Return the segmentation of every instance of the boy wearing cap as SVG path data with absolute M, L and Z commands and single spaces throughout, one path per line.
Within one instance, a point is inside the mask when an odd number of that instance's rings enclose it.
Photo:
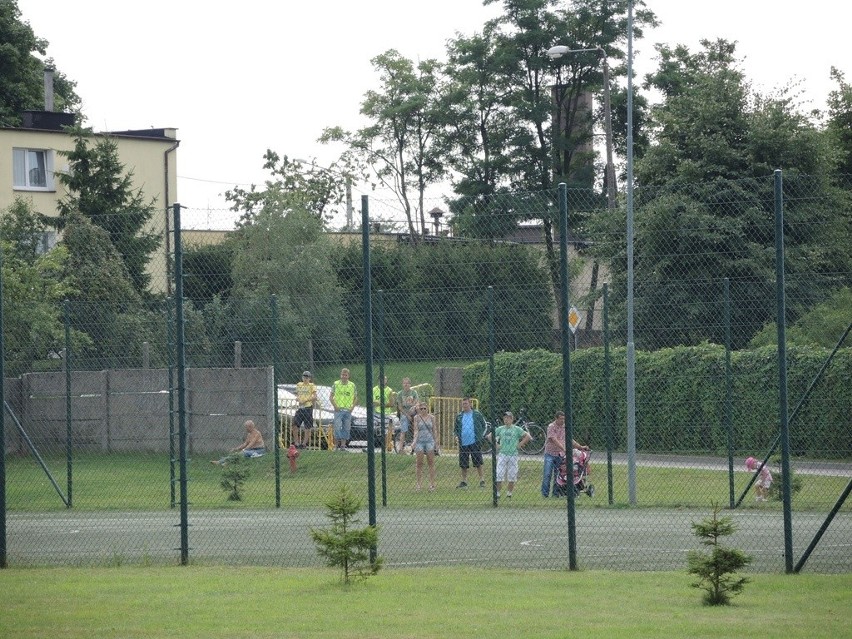
M 310 441 L 311 431 L 313 428 L 313 409 L 314 403 L 317 399 L 316 388 L 312 380 L 312 375 L 310 371 L 304 371 L 302 375 L 302 380 L 296 384 L 296 397 L 299 406 L 295 413 L 292 424 L 292 442 L 299 448 L 306 448 Z M 298 434 L 301 430 L 301 436 Z
M 499 446 L 496 466 L 497 498 L 501 496 L 503 480 L 507 481 L 506 497 L 511 498 L 515 484 L 517 480 L 519 464 L 518 449 L 526 444 L 531 439 L 528 432 L 514 423 L 513 413 L 506 411 L 503 416 L 503 425 L 496 429 L 494 435 Z M 491 432 L 485 437 L 491 441 Z

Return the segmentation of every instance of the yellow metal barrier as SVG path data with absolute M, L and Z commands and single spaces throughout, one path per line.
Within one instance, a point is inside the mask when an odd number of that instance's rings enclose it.
M 289 412 L 294 412 L 298 407 L 297 400 L 279 399 L 279 424 L 280 428 L 279 441 L 280 448 L 288 449 L 292 439 L 292 416 Z M 319 416 L 319 408 L 314 410 L 314 427 L 310 432 L 309 447 L 319 449 L 324 447 L 321 443 L 325 442 L 325 448 L 330 450 L 334 447 L 333 426 L 331 422 L 324 422 Z M 282 410 L 288 412 L 282 413 Z

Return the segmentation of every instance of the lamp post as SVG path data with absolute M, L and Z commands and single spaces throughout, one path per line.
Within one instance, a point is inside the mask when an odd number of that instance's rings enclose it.
M 608 62 L 605 52 L 602 47 L 579 49 L 571 49 L 564 45 L 555 45 L 548 50 L 547 54 L 553 61 L 570 54 L 594 52 L 599 54 L 602 62 L 604 105 L 604 116 L 606 147 L 606 167 L 607 203 L 609 210 L 616 207 L 616 185 L 613 158 L 613 144 L 610 87 Z
M 351 175 L 334 169 L 316 164 L 315 162 L 297 158 L 293 158 L 293 161 L 307 165 L 313 168 L 336 176 L 343 177 L 345 181 L 346 197 L 346 225 L 347 229 L 351 229 L 353 224 L 352 178 Z
M 628 463 L 628 496 L 630 505 L 637 505 L 636 485 L 636 418 L 635 395 L 635 355 L 634 330 L 634 266 L 633 262 L 634 222 L 633 197 L 634 193 L 633 174 L 633 87 L 632 83 L 633 67 L 633 0 L 628 0 L 627 38 L 628 48 L 627 77 L 627 172 L 626 196 L 627 220 L 627 376 L 626 380 L 627 392 L 627 441 Z

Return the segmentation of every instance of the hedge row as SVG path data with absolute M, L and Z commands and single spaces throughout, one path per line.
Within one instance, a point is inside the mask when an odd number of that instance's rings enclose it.
M 727 454 L 725 348 L 706 344 L 694 347 L 680 347 L 636 353 L 636 444 L 638 452 Z M 490 401 L 488 361 L 466 367 L 463 380 L 465 392 L 480 399 L 482 409 L 489 419 L 505 410 L 526 407 L 529 418 L 545 425 L 563 405 L 562 355 L 540 350 L 495 354 L 495 402 Z M 789 426 L 792 455 L 829 459 L 849 459 L 852 455 L 852 348 L 840 349 Z M 771 347 L 731 353 L 731 407 L 735 451 L 739 454 L 763 454 L 775 442 L 780 429 L 777 359 L 776 349 Z M 571 395 L 575 438 L 601 450 L 606 449 L 604 361 L 604 349 L 592 348 L 571 353 Z M 790 416 L 831 352 L 816 348 L 795 348 L 788 351 L 788 403 Z M 626 450 L 626 348 L 611 350 L 610 373 L 611 419 L 615 450 Z

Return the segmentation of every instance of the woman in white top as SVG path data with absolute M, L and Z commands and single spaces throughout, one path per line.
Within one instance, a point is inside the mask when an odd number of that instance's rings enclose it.
M 422 480 L 423 460 L 425 455 L 428 464 L 430 484 L 429 491 L 434 492 L 436 483 L 436 474 L 434 461 L 436 446 L 434 423 L 434 418 L 428 411 L 427 405 L 421 402 L 418 407 L 417 413 L 412 421 L 413 435 L 413 451 L 416 455 L 416 490 L 420 491 L 422 487 Z

